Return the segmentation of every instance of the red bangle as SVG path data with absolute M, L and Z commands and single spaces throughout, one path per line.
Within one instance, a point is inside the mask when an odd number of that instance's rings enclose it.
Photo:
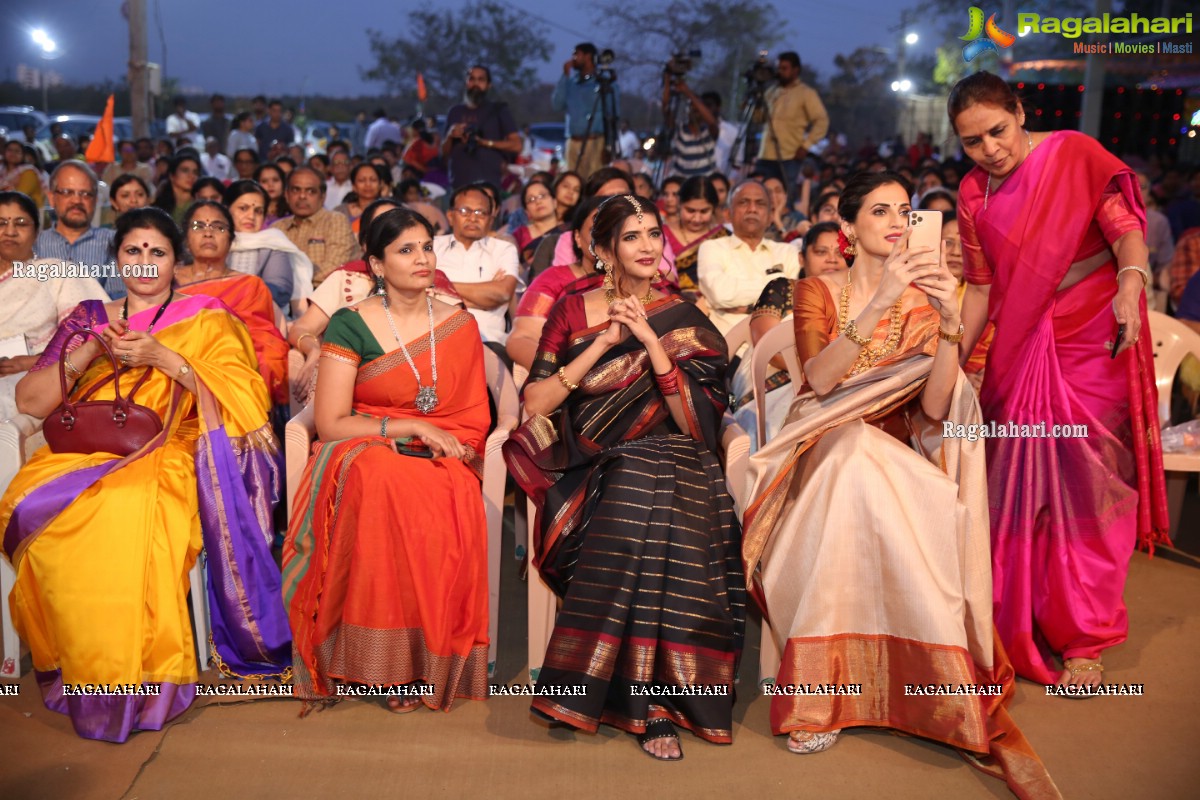
M 679 394 L 680 389 L 678 384 L 679 378 L 679 368 L 675 364 L 668 373 L 661 375 L 655 373 L 655 379 L 660 390 L 663 395 L 672 395 Z

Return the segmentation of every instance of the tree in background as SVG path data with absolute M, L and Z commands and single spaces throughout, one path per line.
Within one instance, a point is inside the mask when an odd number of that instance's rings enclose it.
M 896 65 L 886 53 L 875 47 L 860 47 L 848 55 L 837 55 L 834 60 L 837 72 L 830 78 L 822 98 L 830 115 L 832 130 L 845 134 L 851 142 L 860 142 L 868 138 L 878 142 L 895 134 L 897 119 L 896 93 L 889 87 L 896 75 Z
M 551 45 L 541 25 L 491 0 L 473 0 L 459 9 L 408 12 L 405 16 L 405 33 L 393 39 L 376 30 L 368 30 L 369 44 L 376 65 L 359 71 L 364 80 L 381 82 L 392 95 L 415 97 L 417 73 L 423 73 L 431 101 L 451 101 L 462 94 L 466 73 L 472 64 L 485 64 L 491 71 L 496 94 L 518 93 L 539 83 L 534 64 L 550 59 Z

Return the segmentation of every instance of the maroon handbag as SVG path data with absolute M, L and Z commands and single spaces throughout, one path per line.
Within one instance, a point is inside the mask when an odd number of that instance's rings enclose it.
M 121 394 L 119 383 L 121 370 L 109 345 L 98 333 L 90 329 L 82 329 L 69 336 L 63 344 L 63 356 L 59 363 L 59 374 L 64 402 L 44 420 L 43 433 L 52 452 L 88 454 L 103 452 L 125 457 L 141 449 L 163 430 L 163 423 L 155 411 L 132 401 L 134 395 L 150 375 L 152 368 L 147 369 L 125 398 Z M 84 395 L 73 402 L 70 397 L 65 371 L 68 344 L 78 336 L 94 336 L 100 343 L 112 365 L 113 375 L 98 382 Z M 114 382 L 114 400 L 87 400 L 110 379 Z

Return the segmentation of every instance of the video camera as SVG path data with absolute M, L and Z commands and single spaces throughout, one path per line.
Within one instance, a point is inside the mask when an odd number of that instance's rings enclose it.
M 600 83 L 608 84 L 616 81 L 616 73 L 611 67 L 615 59 L 615 52 L 610 48 L 605 48 L 599 52 L 596 58 L 596 78 Z
M 753 87 L 760 89 L 777 78 L 776 71 L 768 60 L 768 52 L 764 50 L 759 53 L 757 58 L 743 74 L 744 80 Z
M 664 65 L 664 73 L 676 78 L 682 78 L 693 68 L 695 60 L 701 59 L 701 50 L 697 49 L 693 49 L 685 52 L 679 51 L 672 54 L 670 58 Z

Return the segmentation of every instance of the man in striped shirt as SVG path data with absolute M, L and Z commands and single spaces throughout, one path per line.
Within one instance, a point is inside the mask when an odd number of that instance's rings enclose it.
M 674 131 L 671 142 L 671 152 L 674 160 L 672 173 L 685 177 L 709 175 L 716 170 L 716 148 L 719 131 L 719 122 L 707 104 L 686 83 L 681 76 L 674 75 L 669 71 L 664 71 L 663 100 L 664 115 L 670 113 L 672 92 L 687 100 L 686 119 L 668 120 L 668 124 L 674 123 Z
M 56 224 L 40 233 L 35 244 L 35 255 L 39 258 L 46 258 L 93 267 L 99 265 L 113 265 L 112 273 L 100 279 L 100 283 L 111 299 L 118 299 L 127 295 L 124 283 L 116 274 L 114 260 L 111 253 L 113 230 L 92 227 L 91 223 L 96 209 L 98 182 L 96 175 L 84 162 L 64 161 L 56 167 L 50 177 L 50 202 L 56 217 Z

